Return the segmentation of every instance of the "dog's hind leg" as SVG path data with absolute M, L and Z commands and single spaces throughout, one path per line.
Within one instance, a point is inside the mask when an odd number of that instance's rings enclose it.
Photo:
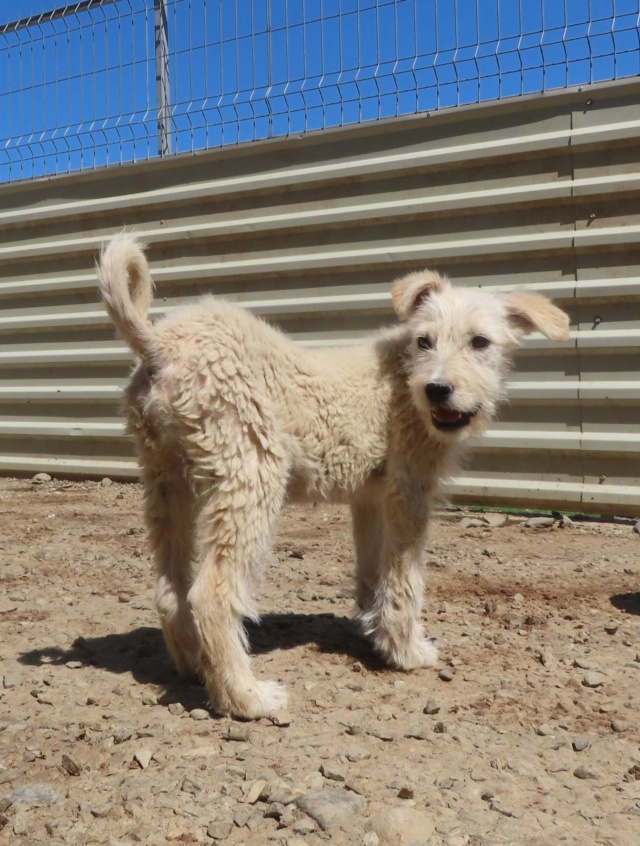
M 273 528 L 283 503 L 287 479 L 287 468 L 281 456 L 275 455 L 248 433 L 239 432 L 233 444 L 227 443 L 222 461 L 213 456 L 209 462 L 203 455 L 203 464 L 208 464 L 209 477 L 204 476 L 204 465 L 197 469 L 201 488 L 197 535 L 199 570 L 188 596 L 200 641 L 200 667 L 214 708 L 221 713 L 247 718 L 259 718 L 284 705 L 286 701 L 285 690 L 276 682 L 258 681 L 252 674 L 243 617 L 257 619 L 258 615 L 251 593 L 254 581 L 269 549 Z
M 371 638 L 376 649 L 390 665 L 406 670 L 434 666 L 437 661 L 437 650 L 424 636 L 421 620 L 421 615 L 425 578 L 424 554 L 428 508 L 424 503 L 414 503 L 412 507 L 400 496 L 389 495 L 376 511 L 361 507 L 354 511 L 354 534 L 357 542 L 369 530 L 374 534 L 367 543 L 368 556 L 359 563 L 358 577 L 366 602 L 360 618 L 365 632 Z M 378 549 L 377 565 L 373 568 L 374 552 L 374 538 Z M 370 521 L 374 514 L 376 519 L 375 524 Z
M 174 455 L 167 455 L 163 464 L 158 464 L 160 449 L 145 458 L 143 476 L 145 491 L 145 514 L 156 571 L 155 602 L 167 647 L 182 678 L 194 678 L 198 676 L 199 642 L 187 596 L 193 580 L 193 566 L 194 552 L 193 543 L 195 512 L 194 496 L 183 469 L 176 463 Z
M 372 608 L 380 576 L 381 558 L 384 541 L 384 514 L 378 494 L 378 485 L 368 484 L 353 496 L 350 502 L 353 534 L 356 556 L 356 588 L 355 593 L 356 613 L 359 618 Z

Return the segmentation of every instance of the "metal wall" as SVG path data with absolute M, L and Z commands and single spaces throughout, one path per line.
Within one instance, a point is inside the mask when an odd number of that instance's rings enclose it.
M 93 262 L 102 241 L 125 224 L 146 239 L 158 292 L 154 314 L 207 290 L 223 294 L 282 326 L 298 343 L 323 346 L 352 343 L 392 319 L 389 290 L 393 276 L 412 268 L 437 267 L 460 283 L 498 289 L 526 287 L 548 293 L 572 314 L 571 340 L 557 345 L 533 336 L 520 353 L 510 381 L 510 403 L 475 452 L 469 467 L 449 488 L 455 500 L 634 514 L 640 511 L 640 83 L 632 81 L 331 131 L 81 174 L 0 187 L 0 473 L 135 477 L 136 461 L 118 413 L 118 398 L 130 365 L 130 351 L 115 338 L 97 297 Z

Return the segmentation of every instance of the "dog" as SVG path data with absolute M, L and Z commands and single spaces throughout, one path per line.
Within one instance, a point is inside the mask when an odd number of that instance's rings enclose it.
M 535 329 L 556 342 L 568 338 L 568 316 L 542 295 L 520 292 L 499 294 L 455 286 L 433 271 L 410 273 L 394 282 L 391 293 L 398 324 L 347 350 L 302 349 L 274 327 L 236 306 L 209 295 L 152 323 L 147 316 L 154 289 L 144 252 L 135 238 L 122 232 L 103 249 L 97 268 L 101 294 L 113 323 L 138 358 L 124 395 L 128 426 L 137 441 L 145 493 L 145 515 L 157 571 L 155 599 L 166 643 L 180 676 L 203 679 L 214 711 L 246 719 L 260 718 L 286 705 L 286 691 L 276 682 L 257 680 L 252 672 L 243 618 L 259 619 L 253 593 L 269 550 L 276 520 L 286 500 L 336 499 L 350 503 L 355 546 L 357 616 L 377 652 L 389 665 L 404 670 L 435 666 L 438 652 L 424 634 L 420 620 L 425 576 L 424 552 L 430 511 L 441 482 L 454 472 L 469 437 L 485 428 L 505 394 L 504 382 L 514 350 L 523 336 Z

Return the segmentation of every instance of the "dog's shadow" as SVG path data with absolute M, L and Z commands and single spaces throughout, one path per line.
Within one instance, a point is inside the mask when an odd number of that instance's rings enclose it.
M 205 689 L 196 682 L 186 682 L 179 679 L 165 647 L 161 630 L 153 627 L 140 627 L 130 631 L 93 638 L 78 638 L 69 649 L 53 646 L 32 649 L 20 655 L 19 662 L 29 666 L 60 666 L 74 661 L 106 670 L 115 675 L 130 673 L 140 685 L 157 685 L 162 691 L 157 702 L 166 705 L 179 701 L 187 710 L 206 707 L 207 697 Z M 260 655 L 313 643 L 321 653 L 342 654 L 360 662 L 369 669 L 380 669 L 383 665 L 377 658 L 355 622 L 347 618 L 326 614 L 308 614 L 287 613 L 263 615 L 259 624 L 247 621 L 246 626 L 253 654 Z
M 619 610 L 626 612 L 627 614 L 640 615 L 640 592 L 619 594 L 611 596 L 610 600 L 613 606 Z

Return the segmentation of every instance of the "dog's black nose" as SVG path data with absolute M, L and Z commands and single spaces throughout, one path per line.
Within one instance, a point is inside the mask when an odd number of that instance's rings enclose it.
M 427 383 L 425 388 L 426 394 L 428 398 L 432 403 L 437 404 L 443 403 L 453 392 L 453 388 L 450 384 L 444 383 L 433 383 Z

